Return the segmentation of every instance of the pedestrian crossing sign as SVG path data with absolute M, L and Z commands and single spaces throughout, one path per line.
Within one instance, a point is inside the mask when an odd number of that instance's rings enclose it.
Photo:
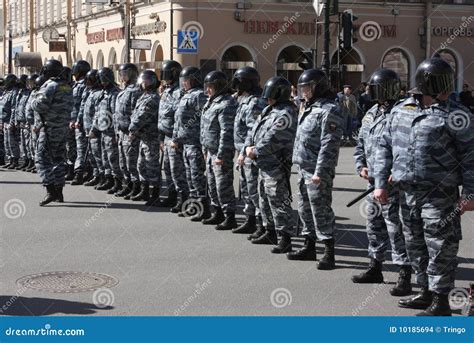
M 177 52 L 180 54 L 197 54 L 198 50 L 198 48 L 199 32 L 197 31 L 192 30 L 188 31 L 178 30 L 178 47 Z

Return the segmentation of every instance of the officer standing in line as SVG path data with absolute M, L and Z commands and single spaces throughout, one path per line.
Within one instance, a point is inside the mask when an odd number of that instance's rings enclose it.
M 36 147 L 39 129 L 40 127 L 35 119 L 39 117 L 37 113 L 36 115 L 31 106 L 33 101 L 37 93 L 45 81 L 44 76 L 40 76 L 35 74 L 31 76 L 33 83 L 33 87 L 29 98 L 25 108 L 25 114 L 27 125 L 30 131 L 29 136 L 30 134 L 29 148 L 31 152 L 31 158 L 29 166 L 24 170 L 28 172 L 36 173 L 35 159 L 36 153 Z M 32 78 L 36 76 L 36 78 Z
M 25 81 L 21 80 L 22 86 L 19 93 L 15 113 L 15 124 L 19 133 L 20 141 L 21 155 L 23 158 L 23 164 L 17 166 L 16 169 L 19 170 L 25 170 L 28 166 L 32 167 L 31 166 L 30 162 L 32 158 L 30 147 L 30 129 L 27 125 L 26 116 L 26 106 L 30 96 L 33 85 L 37 75 L 33 75 L 29 76 L 23 75 L 24 80 Z
M 299 190 L 298 212 L 304 227 L 302 234 L 305 238 L 305 244 L 302 249 L 287 256 L 291 260 L 316 260 L 316 251 L 315 247 L 316 239 L 323 242 L 325 246 L 325 252 L 318 264 L 317 268 L 321 270 L 330 270 L 335 268 L 335 217 L 332 207 L 332 190 L 338 158 L 341 138 L 343 134 L 344 120 L 337 105 L 331 96 L 329 89 L 329 82 L 324 72 L 318 69 L 311 69 L 303 72 L 298 81 L 298 95 L 305 100 L 302 112 L 298 119 L 298 126 L 292 160 L 298 171 L 298 186 Z
M 246 155 L 255 162 L 259 170 L 259 187 L 260 207 L 266 232 L 259 237 L 252 240 L 253 244 L 279 244 L 272 249 L 272 253 L 285 253 L 291 251 L 291 237 L 296 234 L 291 204 L 290 178 L 291 174 L 291 159 L 296 131 L 297 121 L 297 111 L 295 105 L 290 101 L 291 93 L 291 83 L 283 77 L 272 77 L 266 83 L 263 90 L 262 98 L 267 99 L 268 105 L 264 110 L 259 121 L 254 126 L 251 139 L 246 147 Z M 278 243 L 277 232 L 282 236 Z
M 113 113 L 115 113 L 116 101 L 117 95 L 119 90 L 115 82 L 115 78 L 113 72 L 110 68 L 104 67 L 99 70 L 98 76 L 103 89 L 99 98 L 96 111 L 96 115 L 90 137 L 93 138 L 98 137 L 99 131 L 101 137 L 102 163 L 104 164 L 105 174 L 104 182 L 97 186 L 96 190 L 101 190 L 108 191 L 108 194 L 112 194 L 121 189 L 122 183 L 122 176 L 119 164 L 118 142 L 114 127 Z M 114 192 L 110 191 L 114 188 Z
M 165 86 L 160 102 L 158 126 L 160 133 L 161 149 L 164 155 L 163 167 L 165 172 L 168 192 L 168 198 L 158 204 L 161 207 L 171 207 L 171 212 L 177 213 L 181 211 L 182 204 L 187 200 L 189 193 L 189 188 L 187 183 L 186 176 L 183 172 L 185 169 L 182 151 L 171 148 L 170 144 L 172 140 L 176 109 L 179 103 L 181 95 L 179 84 L 179 76 L 182 70 L 182 66 L 177 62 L 173 60 L 163 61 L 161 72 L 161 80 Z
M 383 283 L 382 264 L 385 259 L 385 255 L 390 243 L 392 254 L 392 262 L 400 267 L 399 278 L 396 286 L 389 291 L 393 296 L 404 296 L 411 293 L 411 277 L 412 269 L 407 254 L 402 228 L 399 217 L 399 195 L 397 187 L 389 186 L 389 203 L 381 206 L 374 200 L 372 192 L 366 199 L 367 219 L 368 252 L 370 259 L 369 269 L 361 274 L 352 277 L 353 283 Z M 374 183 L 373 172 L 375 161 L 376 150 L 382 137 L 390 112 L 399 98 L 400 88 L 400 80 L 397 74 L 389 69 L 380 69 L 373 74 L 369 82 L 369 90 L 371 99 L 377 102 L 366 114 L 363 119 L 354 155 L 358 175 L 369 182 L 368 188 L 373 187 Z
M 16 106 L 16 99 L 18 92 L 17 82 L 18 80 L 14 74 L 7 74 L 4 79 L 4 87 L 5 89 L 0 100 L 1 117 L 4 135 L 4 146 L 5 150 L 6 164 L 1 167 L 13 170 L 18 165 L 19 155 L 19 147 L 15 144 L 14 139 L 12 143 L 11 141 L 13 134 L 11 130 L 11 126 L 10 122 Z
M 160 165 L 159 161 L 160 151 L 160 143 L 158 135 L 158 119 L 159 103 L 160 99 L 157 90 L 159 84 L 157 76 L 154 71 L 146 70 L 139 75 L 138 84 L 144 92 L 137 102 L 132 116 L 130 125 L 128 129 L 129 133 L 129 140 L 133 145 L 135 140 L 140 140 L 138 163 L 138 167 L 140 175 L 141 190 L 139 194 L 130 199 L 134 201 L 147 201 L 146 206 L 151 206 L 154 202 L 159 201 L 160 187 Z M 150 198 L 149 185 L 153 186 L 152 192 Z
M 234 233 L 251 234 L 250 239 L 259 237 L 264 234 L 259 206 L 258 187 L 258 169 L 253 161 L 245 156 L 245 141 L 250 141 L 253 127 L 266 105 L 265 101 L 261 98 L 260 77 L 257 70 L 251 67 L 244 67 L 236 70 L 232 83 L 232 88 L 236 90 L 238 95 L 238 106 L 234 126 L 234 142 L 235 148 L 238 154 L 237 164 L 239 168 L 240 186 L 241 196 L 244 202 L 244 209 L 243 211 L 246 216 L 246 221 L 239 227 L 231 231 Z
M 233 158 L 235 153 L 234 142 L 234 123 L 237 107 L 237 103 L 230 93 L 230 84 L 225 74 L 219 71 L 212 71 L 204 78 L 204 89 L 209 97 L 207 102 L 204 107 L 201 118 L 201 132 L 200 136 L 206 160 L 206 167 L 208 188 L 211 201 L 214 211 L 213 215 L 208 219 L 203 219 L 203 224 L 208 225 L 217 225 L 215 230 L 231 230 L 237 227 L 237 223 L 235 218 L 236 206 L 235 193 L 233 183 L 234 178 L 233 167 Z
M 120 66 L 119 73 L 121 79 L 125 86 L 123 90 L 117 95 L 116 111 L 114 114 L 114 120 L 119 138 L 118 144 L 120 168 L 124 177 L 122 190 L 115 193 L 116 196 L 129 198 L 137 195 L 140 191 L 140 184 L 139 175 L 137 167 L 138 161 L 140 140 L 136 139 L 132 142 L 129 141 L 129 131 L 130 119 L 135 108 L 137 101 L 142 94 L 140 87 L 137 83 L 138 74 L 138 70 L 135 64 L 127 63 Z
M 182 217 L 192 215 L 190 220 L 198 222 L 211 217 L 209 201 L 207 197 L 205 167 L 205 163 L 200 140 L 200 119 L 202 110 L 207 100 L 202 88 L 202 76 L 200 70 L 195 67 L 185 67 L 180 74 L 180 81 L 181 87 L 184 91 L 175 114 L 175 122 L 172 139 L 170 146 L 177 151 L 183 150 L 187 181 L 190 189 L 190 194 L 194 200 L 189 209 L 182 207 L 179 215 Z
M 36 165 L 38 172 L 47 191 L 45 198 L 40 203 L 41 207 L 53 201 L 63 202 L 63 197 L 62 190 L 65 184 L 66 166 L 66 144 L 69 127 L 68 126 L 73 105 L 72 87 L 60 77 L 63 70 L 61 62 L 53 59 L 46 62 L 42 69 L 41 74 L 47 80 L 36 94 L 31 105 L 32 109 L 37 113 L 41 122 L 41 127 L 38 139 L 36 157 Z
M 79 118 L 79 113 L 82 106 L 86 99 L 83 95 L 86 90 L 86 86 L 85 79 L 86 75 L 91 69 L 90 65 L 87 61 L 79 60 L 73 64 L 71 73 L 75 80 L 73 88 L 74 106 L 71 115 L 71 122 L 74 122 L 76 149 L 76 158 L 74 166 L 74 177 L 70 185 L 82 185 L 84 181 L 83 178 L 85 165 L 86 165 L 85 156 L 87 148 L 88 142 L 83 125 L 82 118 Z
M 474 119 L 469 110 L 458 103 L 449 100 L 449 96 L 454 87 L 454 72 L 449 64 L 440 58 L 431 58 L 419 64 L 415 77 L 417 89 L 423 94 L 418 98 L 409 98 L 393 109 L 377 151 L 374 169 L 375 187 L 374 198 L 384 205 L 389 201 L 388 185 L 390 181 L 398 183 L 400 194 L 401 217 L 408 255 L 416 274 L 416 281 L 421 287 L 421 292 L 410 298 L 399 300 L 399 307 L 425 309 L 418 315 L 425 316 L 451 316 L 451 311 L 448 296 L 454 285 L 458 251 L 461 234 L 460 216 L 466 208 L 473 208 L 474 184 Z M 462 186 L 462 195 L 459 194 L 459 186 Z

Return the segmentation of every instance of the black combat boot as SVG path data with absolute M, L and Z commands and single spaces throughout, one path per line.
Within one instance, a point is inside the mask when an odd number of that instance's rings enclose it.
M 174 190 L 169 190 L 168 195 L 168 197 L 164 200 L 159 202 L 158 207 L 172 207 L 176 206 L 177 202 L 177 194 L 176 190 L 172 189 Z
M 115 183 L 112 175 L 106 175 L 105 177 L 105 181 L 99 185 L 98 185 L 96 189 L 100 191 L 107 191 L 113 187 Z
M 95 186 L 99 185 L 102 181 L 103 177 L 103 174 L 99 174 L 95 176 L 90 180 L 84 183 L 84 186 L 89 186 L 87 187 Z
M 56 198 L 55 202 L 62 203 L 64 202 L 63 190 L 64 186 L 62 185 L 56 185 L 54 186 L 56 194 Z
M 225 220 L 221 223 L 216 226 L 215 229 L 219 231 L 231 230 L 237 227 L 238 225 L 235 218 L 235 213 L 233 212 L 228 212 L 227 214 L 226 212 Z
M 432 302 L 426 310 L 415 315 L 418 316 L 452 316 L 452 311 L 449 304 L 448 294 L 443 294 L 433 293 L 433 298 Z
M 245 222 L 240 226 L 232 230 L 232 233 L 239 234 L 250 234 L 254 233 L 257 229 L 256 224 L 256 217 L 253 215 L 248 215 Z
M 426 309 L 430 306 L 433 300 L 433 295 L 431 291 L 426 287 L 423 287 L 420 292 L 409 298 L 401 299 L 399 300 L 398 305 L 403 308 L 421 309 L 425 310 Z
M 331 270 L 335 268 L 335 243 L 334 239 L 324 240 L 325 247 L 324 254 L 317 267 L 317 269 L 322 270 Z
M 190 217 L 190 220 L 194 222 L 200 222 L 204 220 L 209 219 L 212 215 L 210 207 L 209 200 L 206 198 L 202 198 L 197 200 L 201 205 L 202 211 L 199 210 L 196 214 Z
M 261 216 L 257 216 L 256 219 L 256 231 L 248 236 L 247 237 L 248 240 L 252 240 L 257 238 L 265 234 L 265 229 L 264 229 Z
M 22 169 L 27 167 L 29 163 L 29 159 L 27 158 L 25 158 L 22 164 L 20 164 L 14 169 L 18 170 L 22 170 Z
M 116 176 L 114 178 L 114 183 L 113 187 L 108 190 L 107 193 L 108 194 L 114 194 L 121 190 L 122 190 L 122 184 L 123 182 L 121 178 Z
M 391 290 L 390 288 L 390 294 L 393 296 L 404 296 L 408 295 L 412 292 L 411 281 L 412 268 L 408 265 L 405 265 L 400 267 L 399 276 L 397 283 Z
M 157 186 L 153 186 L 153 187 L 150 198 L 145 204 L 147 206 L 154 206 L 159 207 L 159 206 L 160 186 L 156 185 Z
M 133 197 L 134 197 L 139 194 L 141 189 L 140 190 L 141 185 L 139 181 L 134 181 L 132 187 L 131 191 L 127 194 L 124 197 L 125 200 L 129 200 Z
M 29 163 L 24 169 L 21 170 L 25 171 L 30 172 L 35 168 L 35 163 L 33 159 L 31 159 L 30 158 Z
M 11 161 L 11 163 L 6 169 L 12 170 L 17 168 L 16 167 L 18 166 L 18 158 L 12 158 Z
M 188 199 L 188 196 L 185 194 L 180 194 L 179 193 L 178 198 L 176 205 L 170 209 L 170 212 L 173 213 L 180 213 L 183 205 Z
M 293 252 L 289 252 L 286 257 L 290 260 L 308 260 L 315 261 L 316 259 L 316 252 L 315 241 L 312 237 L 306 236 L 305 241 L 305 243 L 303 247 L 297 251 Z
M 271 229 L 266 231 L 264 234 L 257 238 L 251 240 L 252 244 L 265 245 L 276 245 L 278 244 L 278 240 L 276 232 L 274 228 Z
M 10 158 L 5 161 L 4 162 L 1 166 L 1 168 L 7 168 L 11 165 L 12 161 L 12 158 Z
M 127 195 L 132 192 L 133 187 L 133 183 L 131 182 L 124 182 L 122 186 L 122 189 L 114 194 L 117 197 L 123 197 Z
M 76 172 L 72 181 L 71 180 L 71 185 L 75 186 L 76 185 L 82 185 L 84 183 L 83 174 L 82 172 L 77 172 L 77 174 Z
M 214 211 L 211 217 L 202 221 L 204 225 L 217 225 L 222 223 L 225 219 L 225 217 L 221 207 L 217 206 L 214 206 Z
M 147 182 L 141 182 L 140 185 L 140 192 L 136 195 L 131 197 L 130 200 L 135 201 L 148 201 L 150 197 L 149 190 L 149 183 Z
M 272 248 L 271 253 L 278 254 L 284 254 L 292 251 L 292 249 L 291 236 L 285 232 L 282 232 L 281 235 L 278 245 L 276 247 Z
M 40 206 L 44 206 L 56 200 L 57 200 L 56 192 L 55 187 L 54 185 L 47 185 L 46 188 L 46 195 L 43 200 L 39 203 Z
M 3 156 L 1 157 L 0 158 L 0 168 L 4 168 L 3 167 L 5 164 L 5 157 Z
M 372 283 L 383 283 L 384 281 L 383 275 L 382 272 L 382 262 L 379 261 L 375 259 L 371 258 L 371 262 L 370 262 L 368 270 L 358 275 L 356 275 L 352 276 L 352 281 L 355 283 L 365 283 L 363 284 Z
M 93 169 L 89 166 L 90 167 L 86 167 L 86 172 L 84 176 L 83 174 L 83 178 L 84 182 L 86 182 L 90 180 L 94 177 L 93 173 Z
M 66 181 L 72 181 L 74 177 L 74 166 L 72 165 L 67 165 L 67 173 L 65 177 Z

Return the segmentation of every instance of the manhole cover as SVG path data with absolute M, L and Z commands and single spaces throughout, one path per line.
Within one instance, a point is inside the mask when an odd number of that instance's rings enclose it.
M 88 292 L 103 288 L 109 288 L 118 284 L 118 280 L 108 275 L 95 273 L 81 272 L 49 272 L 38 274 L 25 276 L 17 280 L 17 286 L 43 291 L 57 293 L 67 293 Z

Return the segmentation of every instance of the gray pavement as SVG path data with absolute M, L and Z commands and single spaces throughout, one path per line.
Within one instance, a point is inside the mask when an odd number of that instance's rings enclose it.
M 285 256 L 270 254 L 270 246 L 250 245 L 245 236 L 215 231 L 213 227 L 196 224 L 161 209 L 146 209 L 142 204 L 123 200 L 83 186 L 65 188 L 65 203 L 40 208 L 37 203 L 44 195 L 38 176 L 30 173 L 0 170 L 0 272 L 0 313 L 12 315 L 186 315 L 270 315 L 295 315 L 328 316 L 375 315 L 389 316 L 412 315 L 418 311 L 397 308 L 396 304 L 398 299 L 390 296 L 388 292 L 397 278 L 397 269 L 387 262 L 384 273 L 387 284 L 375 285 L 354 285 L 349 278 L 367 267 L 366 249 L 367 241 L 360 203 L 347 210 L 345 204 L 364 190 L 365 184 L 354 172 L 352 154 L 354 148 L 342 148 L 335 183 L 333 204 L 337 217 L 337 269 L 333 271 L 317 271 L 315 262 L 288 261 Z M 117 278 L 119 283 L 107 293 L 111 306 L 104 308 L 95 306 L 97 296 L 92 292 L 66 294 L 42 292 L 17 286 L 16 280 L 26 275 L 54 271 L 67 271 L 103 273 Z M 473 263 L 474 213 L 470 212 L 462 217 L 464 239 L 461 243 L 460 257 L 456 287 L 467 287 L 474 279 Z M 318 244 L 318 255 L 322 253 L 322 246 Z M 302 245 L 302 239 L 295 239 L 296 244 Z M 292 190 L 296 190 L 294 174 Z

